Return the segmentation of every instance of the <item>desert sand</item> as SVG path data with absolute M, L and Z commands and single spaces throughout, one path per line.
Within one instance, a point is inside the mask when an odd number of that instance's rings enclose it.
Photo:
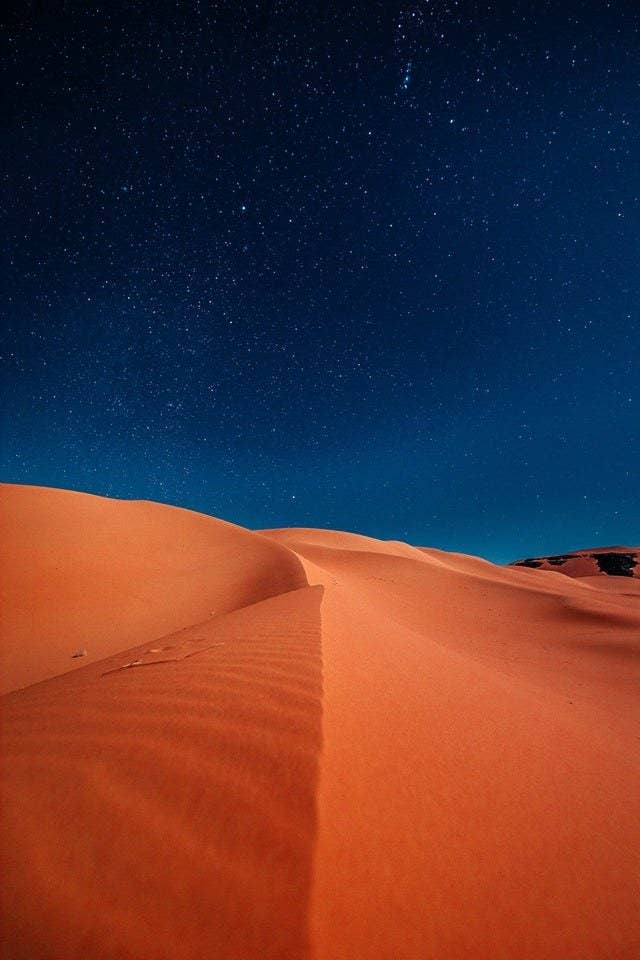
M 3 956 L 15 960 L 255 960 L 626 960 L 640 956 L 640 735 L 638 729 L 640 582 L 633 576 L 600 576 L 591 558 L 567 577 L 544 565 L 499 567 L 477 558 L 328 530 L 295 529 L 254 532 L 186 510 L 145 502 L 115 501 L 67 491 L 9 485 L 2 487 L 2 840 Z

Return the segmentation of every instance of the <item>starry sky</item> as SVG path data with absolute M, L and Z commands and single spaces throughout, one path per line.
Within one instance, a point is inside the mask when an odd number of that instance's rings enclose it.
M 636 2 L 441 0 L 413 3 L 326 0 L 102 3 L 68 0 L 60 4 L 16 3 L 8 15 L 4 43 L 6 105 L 3 118 L 5 287 L 2 332 L 2 479 L 179 504 L 252 527 L 301 526 L 330 527 L 477 554 L 501 563 L 522 556 L 640 540 L 638 377 L 640 334 L 640 7 Z

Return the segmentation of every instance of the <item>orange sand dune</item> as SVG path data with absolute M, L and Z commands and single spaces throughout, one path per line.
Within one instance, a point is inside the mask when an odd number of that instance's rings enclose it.
M 1 566 L 0 601 L 2 637 L 2 692 L 68 671 L 205 618 L 307 584 L 299 561 L 291 552 L 239 527 L 192 512 L 148 502 L 117 501 L 78 493 L 34 487 L 0 485 L 0 534 L 4 559 Z M 87 656 L 73 659 L 73 654 L 85 650 Z
M 326 530 L 248 531 L 168 506 L 110 501 L 59 491 L 13 487 L 4 493 L 11 548 L 2 564 L 9 580 L 3 642 L 14 688 L 3 703 L 3 954 L 13 960 L 263 958 L 290 960 L 540 960 L 629 960 L 639 955 L 640 745 L 637 702 L 640 596 L 631 577 L 558 577 L 543 569 L 495 566 L 480 559 Z M 101 637 L 101 648 L 72 672 L 34 684 L 39 677 L 70 669 L 69 638 Z

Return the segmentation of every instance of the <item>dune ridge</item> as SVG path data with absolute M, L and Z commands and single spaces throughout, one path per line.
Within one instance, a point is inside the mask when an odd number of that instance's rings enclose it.
M 7 526 L 17 550 L 17 572 L 8 570 L 14 604 L 3 633 L 14 689 L 3 698 L 3 898 L 5 951 L 13 960 L 94 957 L 98 960 L 265 957 L 295 960 L 513 958 L 632 960 L 640 944 L 636 881 L 640 871 L 640 755 L 637 720 L 640 593 L 632 577 L 559 577 L 532 567 L 499 567 L 473 557 L 333 531 L 311 529 L 250 531 L 167 506 L 109 501 L 41 488 L 10 488 Z M 72 660 L 69 648 L 88 633 L 103 638 L 92 662 Z M 124 634 L 120 615 L 96 629 L 117 590 L 127 591 L 119 609 L 132 615 Z M 78 524 L 54 538 L 56 565 L 43 560 L 42 536 Z M 53 588 L 61 590 L 61 611 L 53 614 L 48 600 Z M 93 523 L 98 560 L 85 536 Z M 28 583 L 31 610 L 20 589 Z

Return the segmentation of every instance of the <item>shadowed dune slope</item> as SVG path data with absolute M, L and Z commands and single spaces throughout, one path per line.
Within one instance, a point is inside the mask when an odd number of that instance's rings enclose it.
M 14 485 L 0 485 L 2 559 L 0 563 L 0 600 L 2 643 L 2 692 L 54 676 L 207 618 L 307 584 L 301 565 L 292 553 L 258 535 L 228 523 L 186 510 L 149 502 L 113 500 L 69 491 Z M 73 659 L 73 654 L 86 649 L 86 657 Z
M 630 582 L 619 577 L 620 594 L 607 582 L 607 590 L 537 570 L 500 568 L 480 560 L 431 550 L 402 555 L 395 547 L 374 550 L 349 534 L 272 530 L 269 535 L 296 550 L 306 561 L 309 578 L 326 585 L 322 609 L 324 678 L 323 731 L 316 866 L 310 923 L 317 956 L 323 960 L 358 958 L 572 960 L 632 960 L 640 944 L 636 883 L 640 868 L 640 765 L 638 727 L 638 655 L 640 651 L 640 596 L 623 594 Z
M 15 960 L 176 960 L 212 957 L 222 960 L 254 957 L 299 960 L 308 956 L 307 914 L 315 824 L 317 761 L 321 735 L 320 587 L 305 587 L 213 619 L 159 641 L 7 696 L 4 704 L 3 850 L 5 955 Z

